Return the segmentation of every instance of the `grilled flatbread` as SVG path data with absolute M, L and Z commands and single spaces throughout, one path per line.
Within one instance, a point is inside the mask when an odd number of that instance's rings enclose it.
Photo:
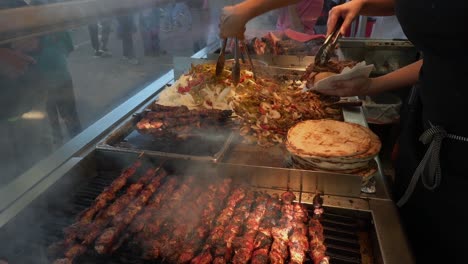
M 371 148 L 372 140 L 368 132 L 360 125 L 332 120 L 308 120 L 297 124 L 288 131 L 286 146 L 291 153 L 304 157 L 314 157 L 331 158 L 336 157 L 347 158 L 352 158 L 367 153 Z

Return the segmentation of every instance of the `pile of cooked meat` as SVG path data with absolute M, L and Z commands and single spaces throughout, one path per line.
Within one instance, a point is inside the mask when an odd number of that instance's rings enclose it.
M 141 133 L 145 134 L 149 134 L 160 137 L 186 138 L 192 136 L 201 135 L 206 132 L 207 129 L 215 129 L 226 126 L 226 124 L 233 112 L 229 110 L 205 109 L 190 110 L 185 106 L 180 106 L 176 107 L 153 104 L 151 111 L 145 111 L 140 114 L 141 118 L 136 125 L 137 130 Z
M 303 263 L 307 260 L 322 264 L 328 263 L 328 258 L 325 254 L 323 227 L 317 219 L 310 219 L 304 205 L 294 202 L 295 196 L 291 191 L 284 192 L 280 197 L 253 190 L 248 185 L 234 184 L 230 178 L 171 175 L 162 168 L 154 168 L 138 160 L 119 175 L 94 201 L 88 208 L 79 215 L 75 223 L 64 230 L 64 239 L 50 246 L 50 254 L 55 259 L 54 264 L 77 263 L 87 256 L 110 256 L 119 252 L 130 252 L 132 258 L 151 261 L 163 260 L 168 263 Z

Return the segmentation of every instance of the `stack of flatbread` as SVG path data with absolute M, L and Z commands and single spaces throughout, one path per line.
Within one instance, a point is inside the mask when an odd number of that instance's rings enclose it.
M 323 120 L 309 120 L 301 122 L 290 128 L 287 135 L 286 146 L 291 156 L 292 163 L 295 168 L 311 170 L 328 171 L 338 173 L 362 175 L 366 177 L 374 174 L 377 169 L 374 159 L 380 151 L 381 143 L 378 137 L 369 128 L 356 124 L 338 121 L 321 119 Z

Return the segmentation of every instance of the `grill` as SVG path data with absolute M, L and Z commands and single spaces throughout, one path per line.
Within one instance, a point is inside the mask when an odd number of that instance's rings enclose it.
M 97 196 L 119 176 L 123 166 L 132 163 L 123 154 L 99 155 L 99 153 L 84 161 L 71 172 L 47 193 L 43 195 L 28 208 L 0 230 L 0 241 L 11 241 L 6 247 L 2 246 L 0 250 L 0 260 L 5 259 L 12 263 L 50 263 L 48 256 L 47 248 L 53 243 L 63 239 L 63 229 L 73 223 L 78 213 L 89 207 Z M 326 253 L 330 258 L 330 263 L 376 263 L 374 252 L 376 247 L 375 230 L 372 224 L 372 219 L 369 212 L 330 207 L 325 206 L 321 221 L 324 228 L 325 242 L 327 249 Z M 90 250 L 83 256 L 73 263 L 156 263 L 141 259 L 139 254 L 135 254 L 135 249 L 124 245 L 111 255 L 99 255 Z M 174 163 L 166 162 L 164 168 L 171 174 L 181 175 L 186 171 L 194 171 L 198 176 L 204 170 L 179 161 Z M 202 174 L 211 178 L 223 172 L 213 167 Z M 274 193 L 280 193 L 285 190 L 284 185 L 261 189 Z M 142 171 L 162 161 L 153 159 L 143 164 Z M 137 173 L 129 179 L 128 185 L 138 180 Z M 311 204 L 306 204 L 309 215 L 313 215 Z M 124 187 L 116 196 L 122 195 L 126 191 Z M 171 263 L 167 260 L 160 259 L 159 263 Z M 295 181 L 287 180 L 288 186 Z M 211 167 L 205 163 L 203 168 Z M 309 258 L 306 263 L 313 263 Z

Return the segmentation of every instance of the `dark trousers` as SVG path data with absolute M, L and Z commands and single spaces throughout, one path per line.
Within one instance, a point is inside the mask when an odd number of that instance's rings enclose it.
M 117 19 L 117 20 L 119 24 L 119 35 L 122 41 L 122 44 L 123 56 L 131 58 L 135 57 L 134 47 L 133 42 L 133 34 L 135 30 L 135 27 L 132 16 L 122 16 Z
M 59 115 L 62 119 L 70 137 L 73 137 L 79 133 L 82 129 L 76 107 L 75 99 L 72 80 L 68 80 L 60 84 L 52 87 L 51 88 L 48 93 L 46 104 L 47 112 L 52 130 L 53 140 L 57 145 L 63 143 L 63 137 L 59 119 Z
M 88 25 L 88 29 L 92 46 L 94 50 L 107 50 L 107 44 L 109 39 L 109 35 L 111 31 L 111 27 L 109 22 L 105 21 L 107 22 L 101 22 L 101 41 L 99 41 L 99 29 L 98 24 L 92 24 Z

